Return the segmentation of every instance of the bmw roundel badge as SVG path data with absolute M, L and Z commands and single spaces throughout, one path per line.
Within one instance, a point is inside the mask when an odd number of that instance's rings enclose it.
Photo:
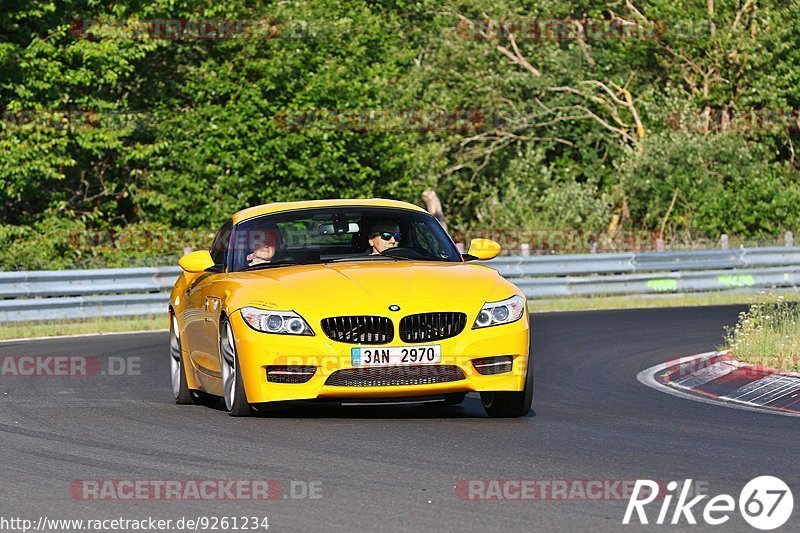
M 400 306 L 396 305 L 397 304 L 393 304 L 389 306 L 389 310 L 392 311 L 398 311 L 400 310 Z

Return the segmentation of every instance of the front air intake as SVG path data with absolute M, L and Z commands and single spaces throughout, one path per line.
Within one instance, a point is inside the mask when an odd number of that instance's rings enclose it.
M 322 319 L 321 325 L 324 332 L 330 339 L 340 342 L 354 344 L 384 344 L 390 342 L 394 336 L 394 326 L 389 318 L 378 316 L 342 316 Z
M 411 365 L 407 366 L 360 368 L 345 369 L 336 371 L 329 376 L 325 384 L 329 386 L 344 387 L 367 387 L 390 386 L 423 385 L 457 381 L 465 379 L 464 372 L 456 365 Z
M 462 332 L 466 325 L 468 315 L 458 312 L 432 312 L 405 316 L 400 323 L 400 338 L 405 342 L 409 343 L 426 342 L 451 338 Z

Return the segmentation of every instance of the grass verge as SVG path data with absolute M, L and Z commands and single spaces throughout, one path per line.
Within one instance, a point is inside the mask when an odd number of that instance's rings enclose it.
M 800 372 L 800 303 L 788 300 L 782 296 L 775 296 L 765 301 L 752 304 L 747 311 L 740 314 L 738 323 L 733 327 L 726 328 L 726 347 L 737 360 L 783 371 Z
M 20 338 L 39 337 L 65 335 L 106 333 L 132 331 L 168 329 L 167 314 L 136 317 L 120 318 L 96 318 L 73 321 L 51 321 L 31 323 L 0 323 L 0 340 Z

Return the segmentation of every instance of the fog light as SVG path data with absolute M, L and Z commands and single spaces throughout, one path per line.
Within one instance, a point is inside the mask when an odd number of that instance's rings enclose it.
M 275 383 L 286 383 L 290 384 L 305 383 L 312 378 L 316 371 L 316 367 L 310 366 L 267 366 L 266 371 L 267 381 Z
M 473 366 L 478 373 L 482 375 L 491 375 L 509 372 L 512 370 L 513 364 L 513 356 L 498 356 L 496 357 L 489 357 L 472 360 Z

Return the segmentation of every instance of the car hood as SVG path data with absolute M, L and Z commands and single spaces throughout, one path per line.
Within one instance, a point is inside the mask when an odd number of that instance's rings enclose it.
M 235 289 L 235 298 L 228 304 L 235 309 L 248 305 L 278 309 L 289 307 L 293 309 L 313 309 L 321 311 L 336 309 L 340 312 L 357 314 L 387 309 L 389 305 L 398 305 L 406 312 L 436 309 L 460 309 L 469 310 L 493 297 L 503 298 L 520 293 L 518 289 L 491 268 L 465 263 L 441 263 L 406 261 L 392 262 L 335 263 L 271 268 L 257 271 L 230 274 Z

